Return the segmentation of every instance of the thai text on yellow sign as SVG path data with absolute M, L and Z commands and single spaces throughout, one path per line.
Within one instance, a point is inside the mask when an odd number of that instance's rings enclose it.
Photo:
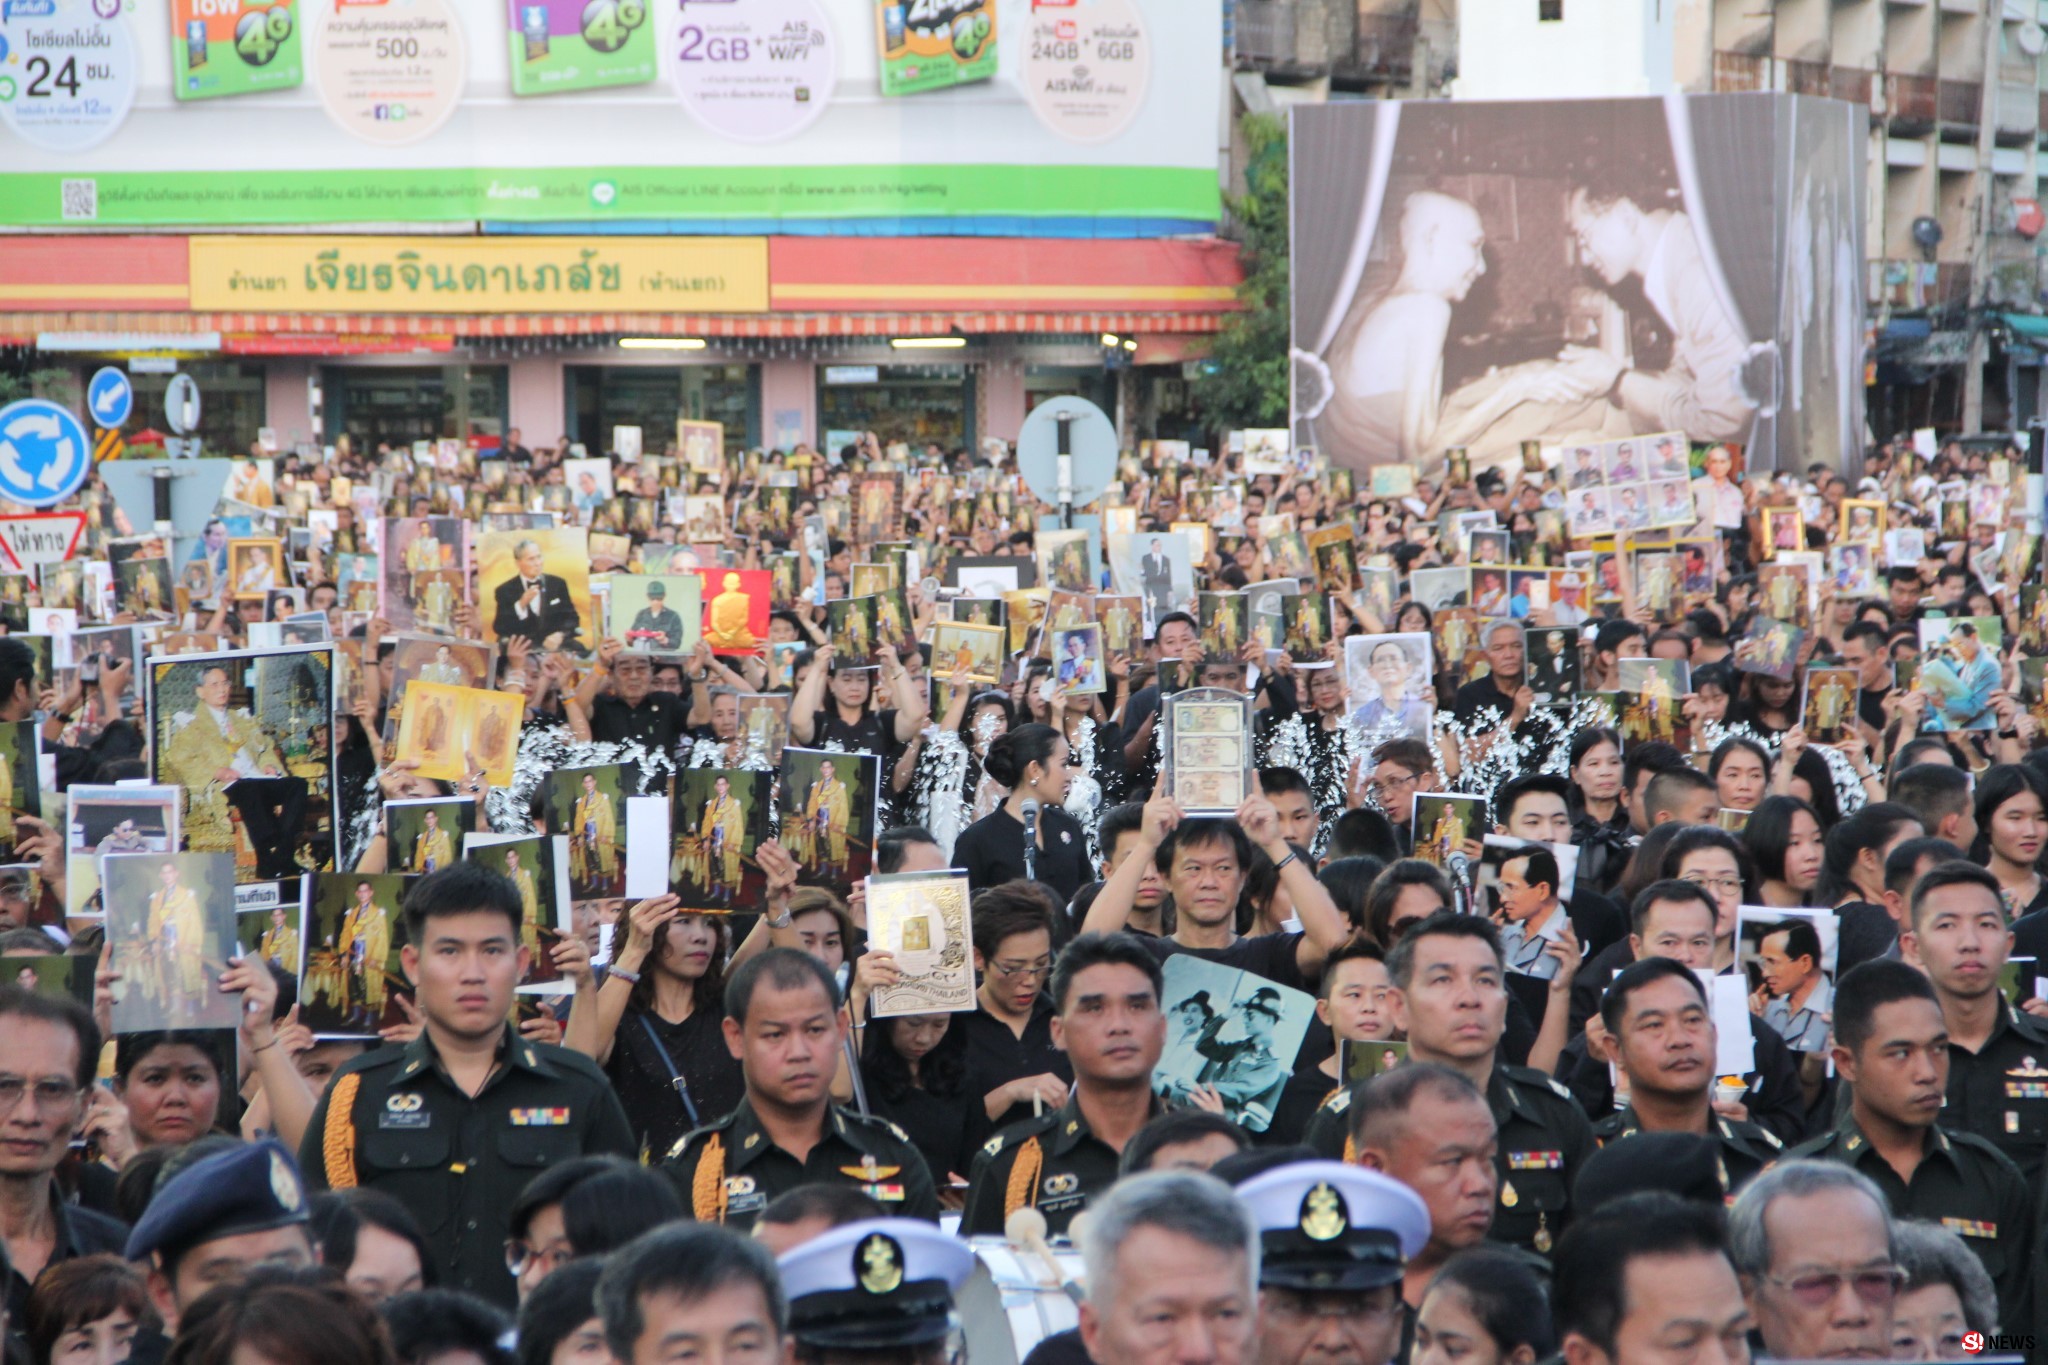
M 767 239 L 755 237 L 524 237 L 446 238 L 343 236 L 195 236 L 189 242 L 190 305 L 194 310 L 240 312 L 494 313 L 545 312 L 765 312 L 769 308 Z

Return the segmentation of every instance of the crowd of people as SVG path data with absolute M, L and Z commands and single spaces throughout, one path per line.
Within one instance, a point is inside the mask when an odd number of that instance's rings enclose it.
M 514 438 L 490 448 L 340 450 L 238 463 L 235 499 L 191 533 L 194 557 L 226 556 L 228 517 L 251 518 L 289 552 L 260 588 L 178 583 L 159 611 L 121 575 L 70 600 L 79 628 L 127 627 L 130 647 L 97 654 L 0 638 L 0 722 L 33 721 L 56 789 L 11 812 L 15 867 L 0 868 L 0 957 L 78 960 L 65 989 L 22 967 L 0 986 L 0 1268 L 8 1352 L 26 1361 L 276 1365 L 737 1361 L 1508 1365 L 2020 1355 L 2041 1362 L 2048 1323 L 2048 744 L 2048 610 L 2018 451 L 1874 449 L 1861 475 L 1743 473 L 1726 446 L 1692 455 L 1693 522 L 1569 538 L 1570 453 L 1529 449 L 1514 470 L 1269 468 L 1148 443 L 1073 526 L 1018 479 L 1010 452 L 882 447 L 607 459 L 609 499 L 571 482 L 582 451 L 529 451 Z M 252 874 L 333 872 L 408 879 L 385 945 L 403 967 L 352 1034 L 308 1028 L 303 921 L 280 906 L 259 950 L 210 964 L 207 987 L 238 1002 L 234 1030 L 116 1027 L 124 975 L 93 915 L 68 914 L 68 788 L 161 776 L 137 662 L 194 650 L 264 652 L 284 622 L 336 647 L 332 818 L 217 794 L 226 827 L 277 822 Z M 592 584 L 701 573 L 705 620 L 682 650 L 665 588 L 627 623 L 534 562 L 494 594 L 424 569 L 414 630 L 497 646 L 487 684 L 521 707 L 512 777 L 424 778 L 389 726 L 398 630 L 348 576 L 405 517 L 585 527 Z M 644 794 L 717 769 L 705 826 L 725 899 L 611 896 L 555 907 L 459 837 L 595 832 L 599 795 L 551 820 L 547 773 L 626 757 Z M 877 1014 L 905 964 L 869 938 L 870 879 L 963 870 L 971 896 L 972 1009 Z M 765 837 L 741 844 L 732 785 L 780 767 L 749 706 L 779 697 L 780 746 L 850 756 L 873 755 L 872 818 L 790 791 Z M 1170 731 L 1190 698 L 1244 715 L 1244 753 L 1202 771 Z M 474 800 L 476 828 L 397 846 L 394 804 L 436 796 Z M 142 538 L 97 480 L 84 493 L 93 553 Z M 845 605 L 896 592 L 906 618 L 856 650 Z M 934 641 L 953 622 L 1001 626 L 993 670 Z M 754 648 L 736 578 L 766 568 L 779 579 Z M 1018 1301 L 1053 1300 L 1041 1329 L 1011 1327 Z

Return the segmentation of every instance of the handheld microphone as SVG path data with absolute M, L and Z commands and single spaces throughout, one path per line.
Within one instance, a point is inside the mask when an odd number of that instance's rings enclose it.
M 1470 862 L 1466 854 L 1454 851 L 1448 855 L 1446 861 L 1449 872 L 1461 884 L 1470 885 Z
M 1035 869 L 1037 848 L 1037 827 L 1040 804 L 1035 798 L 1026 798 L 1020 805 L 1024 834 L 1023 854 L 1025 879 L 1036 881 Z

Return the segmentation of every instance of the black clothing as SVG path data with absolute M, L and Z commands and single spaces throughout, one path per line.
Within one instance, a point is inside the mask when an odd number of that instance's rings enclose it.
M 1783 1144 L 1767 1130 L 1754 1123 L 1730 1119 L 1709 1113 L 1709 1135 L 1716 1143 L 1722 1192 L 1726 1196 L 1733 1196 L 1753 1177 L 1776 1160 L 1781 1153 Z M 1593 1126 L 1595 1142 L 1601 1147 L 1636 1136 L 1642 1130 L 1637 1116 L 1631 1107 L 1624 1107 Z
M 971 893 L 1024 877 L 1024 830 L 1023 823 L 1001 806 L 960 833 L 954 845 L 953 866 L 969 871 Z M 1092 879 L 1093 870 L 1088 859 L 1086 831 L 1065 809 L 1045 805 L 1037 816 L 1043 847 L 1036 851 L 1035 879 L 1051 888 L 1062 906 L 1071 900 L 1080 887 Z
M 1078 1328 L 1064 1330 L 1045 1337 L 1025 1356 L 1022 1365 L 1095 1365 L 1084 1345 Z
M 685 1136 L 662 1162 L 662 1168 L 674 1181 L 688 1211 L 699 1221 L 733 1222 L 748 1228 L 767 1202 L 803 1184 L 827 1183 L 855 1188 L 881 1203 L 888 1215 L 938 1221 L 940 1210 L 932 1179 L 921 1153 L 902 1130 L 888 1120 L 829 1105 L 823 1135 L 802 1162 L 775 1145 L 762 1128 L 748 1100 L 744 1099 L 730 1114 Z
M 1164 964 L 1169 957 L 1183 953 L 1222 965 L 1252 972 L 1278 984 L 1300 990 L 1308 989 L 1298 964 L 1298 950 L 1305 937 L 1302 933 L 1279 932 L 1253 936 L 1241 936 L 1225 947 L 1216 949 L 1198 949 L 1185 947 L 1171 937 L 1141 938 L 1140 943 Z
M 51 1204 L 55 1225 L 54 1245 L 44 1270 L 63 1262 L 98 1253 L 110 1252 L 118 1256 L 123 1253 L 129 1232 L 128 1225 L 112 1217 L 64 1202 L 53 1187 Z M 33 1286 L 16 1267 L 9 1266 L 5 1278 L 5 1305 L 7 1320 L 17 1331 L 26 1329 L 28 1300 Z
M 1836 980 L 1856 965 L 1885 956 L 1898 939 L 1898 925 L 1884 906 L 1860 900 L 1845 903 L 1835 908 L 1838 919 L 1838 964 Z
M 593 741 L 613 743 L 636 743 L 651 753 L 672 754 L 687 728 L 687 707 L 678 695 L 651 689 L 637 706 L 630 706 L 615 696 L 603 693 L 594 700 L 590 709 L 590 724 Z
M 1274 1108 L 1274 1116 L 1265 1133 L 1252 1134 L 1259 1145 L 1283 1146 L 1305 1142 L 1323 1106 L 1344 1090 L 1341 1084 L 1323 1073 L 1319 1065 L 1305 1070 L 1296 1070 L 1289 1077 Z M 1342 1159 L 1341 1125 L 1339 1125 L 1338 1151 L 1330 1159 Z
M 1590 1123 L 1565 1087 L 1538 1071 L 1495 1063 L 1485 1093 L 1499 1131 L 1495 1163 L 1500 1182 L 1491 1234 L 1494 1238 L 1546 1256 L 1571 1219 L 1570 1187 L 1595 1147 Z
M 537 650 L 546 650 L 546 637 L 559 633 L 563 636 L 559 647 L 572 651 L 582 650 L 579 615 L 565 579 L 557 575 L 543 573 L 537 578 L 538 598 L 522 619 L 517 606 L 528 589 L 521 576 L 515 572 L 513 577 L 497 586 L 494 592 L 493 632 L 500 641 L 515 636 L 526 636 Z
M 510 1211 L 519 1192 L 542 1170 L 579 1156 L 608 1153 L 631 1157 L 638 1151 L 627 1118 L 603 1072 L 581 1053 L 522 1040 L 508 1027 L 500 1047 L 500 1064 L 474 1097 L 463 1092 L 444 1070 L 426 1032 L 404 1047 L 385 1046 L 351 1060 L 339 1070 L 311 1116 L 298 1160 L 310 1191 L 361 1185 L 396 1197 L 416 1217 L 443 1284 L 512 1307 L 517 1289 L 503 1258 L 503 1243 L 510 1233 Z M 328 1169 L 329 1128 L 354 1134 L 351 1169 Z M 329 1115 L 339 1096 L 348 1112 Z
M 2044 1153 L 2048 1153 L 2048 1022 L 2011 1009 L 2001 996 L 1998 1021 L 1983 1047 L 1973 1054 L 1952 1038 L 1949 1045 L 1949 1075 L 1941 1126 L 1951 1130 L 1968 1132 L 1993 1144 L 2017 1165 L 2030 1185 L 2038 1185 L 2044 1169 Z
M 1020 1038 L 1009 1026 L 981 1009 L 955 1016 L 953 1026 L 964 1033 L 969 1087 L 983 1103 L 981 1120 L 999 1130 L 1034 1117 L 1030 1103 L 1015 1104 L 991 1121 L 986 1117 L 985 1096 L 1019 1078 L 1052 1073 L 1071 1085 L 1074 1074 L 1067 1053 L 1053 1045 L 1049 1029 L 1053 1012 L 1050 1002 L 1041 994 Z
M 2048 900 L 2048 877 L 2043 878 L 2041 894 L 2036 896 L 2035 903 L 2025 908 L 2012 924 L 2013 942 L 2009 956 L 2014 958 L 2032 957 L 2037 964 L 2048 963 L 2048 907 L 2044 907 L 2044 900 Z
M 1015 1207 L 1034 1206 L 1046 1217 L 1050 1236 L 1063 1236 L 1072 1218 L 1092 1196 L 1106 1189 L 1117 1179 L 1120 1153 L 1092 1135 L 1074 1097 L 1059 1109 L 1005 1129 L 983 1146 L 974 1158 L 966 1204 L 959 1229 L 962 1236 L 1001 1235 L 1012 1208 L 1008 1193 L 1013 1172 L 1022 1164 L 1031 1177 Z M 1153 1113 L 1162 1112 L 1156 1099 Z
M 2031 1301 L 2028 1274 L 2036 1249 L 2035 1209 L 2037 1198 L 2013 1163 L 1988 1142 L 1972 1134 L 1937 1125 L 1929 1129 L 1924 1154 L 1909 1184 L 1861 1133 L 1853 1114 L 1845 1114 L 1833 1131 L 1786 1152 L 1786 1158 L 1812 1157 L 1836 1161 L 1862 1172 L 1883 1190 L 1895 1217 L 1926 1219 L 1956 1232 L 1984 1266 L 1998 1292 L 2001 1324 L 2026 1325 Z
M 811 747 L 822 748 L 833 742 L 846 752 L 868 752 L 883 756 L 886 766 L 901 747 L 896 740 L 897 711 L 892 707 L 878 711 L 864 710 L 857 721 L 849 724 L 841 719 L 836 705 L 829 705 L 814 714 Z
M 728 1115 L 745 1095 L 741 1068 L 726 1048 L 722 1031 L 723 1009 L 709 1002 L 674 1024 L 650 1010 L 629 1006 L 619 1023 L 612 1052 L 604 1068 L 625 1111 L 640 1152 L 658 1157 L 693 1129 Z M 688 1103 L 676 1086 L 671 1064 L 681 1072 Z
M 1858 688 L 1858 718 L 1873 729 L 1882 733 L 1888 722 L 1883 709 L 1883 703 L 1893 689 L 1889 686 L 1876 689 Z
M 1612 821 L 1600 821 L 1582 808 L 1574 810 L 1572 817 L 1572 843 L 1581 849 L 1575 878 L 1575 896 L 1591 892 L 1609 897 L 1631 857 L 1633 840 L 1625 803 L 1621 803 Z
M 865 1071 L 867 1096 L 872 1113 L 895 1124 L 915 1144 L 935 1182 L 944 1182 L 952 1175 L 964 1176 L 988 1128 L 983 1100 L 970 1076 L 957 1095 L 943 1096 L 919 1087 L 908 1088 L 901 1097 L 892 1099 L 885 1095 L 875 1075 Z
M 1792 1053 L 1776 1030 L 1752 1014 L 1748 1019 L 1752 1036 L 1753 1071 L 1743 1077 L 1749 1089 L 1743 1100 L 1752 1121 L 1785 1144 L 1804 1141 L 1813 1132 L 1800 1079 L 1799 1054 Z M 1556 1073 L 1589 1116 L 1604 1117 L 1613 1110 L 1615 1100 L 1609 1063 L 1594 1061 L 1588 1054 L 1583 1032 L 1575 1032 L 1562 1053 Z

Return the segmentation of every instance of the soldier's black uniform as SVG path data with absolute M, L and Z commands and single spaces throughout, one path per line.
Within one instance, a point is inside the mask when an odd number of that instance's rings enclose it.
M 512 1206 L 521 1190 L 542 1171 L 578 1156 L 611 1153 L 633 1158 L 638 1146 L 623 1110 L 604 1074 L 580 1052 L 523 1040 L 507 1026 L 497 1068 L 473 1098 L 447 1075 L 425 1032 L 407 1046 L 383 1046 L 342 1066 L 314 1110 L 299 1156 L 306 1181 L 314 1190 L 358 1186 L 378 1189 L 398 1199 L 418 1220 L 443 1286 L 472 1292 L 510 1307 L 516 1302 L 516 1285 L 503 1259 Z
M 2016 1165 L 1989 1142 L 1972 1134 L 1937 1126 L 1929 1128 L 1924 1155 L 1908 1183 L 1872 1145 L 1851 1114 L 1845 1114 L 1833 1131 L 1787 1151 L 1787 1158 L 1813 1157 L 1841 1162 L 1868 1176 L 1883 1190 L 1895 1217 L 1928 1220 L 1957 1233 L 1982 1263 L 1998 1292 L 2001 1323 L 2022 1324 L 2030 1321 L 2032 1287 L 2027 1279 L 2035 1250 L 2035 1193 L 2027 1186 Z
M 1333 1160 L 1350 1160 L 1354 1154 L 1348 1150 L 1349 1134 L 1349 1112 L 1352 1096 L 1351 1087 L 1339 1088 L 1319 1106 L 1307 1125 L 1301 1140 L 1323 1158 Z
M 2048 1150 L 2048 1022 L 2011 1009 L 2002 996 L 1998 1000 L 1998 1020 L 1985 1044 L 1974 1054 L 1952 1040 L 1949 1047 L 1949 1076 L 1940 1125 L 1948 1130 L 1971 1133 L 1992 1143 L 2018 1166 L 2031 1185 L 2040 1180 Z
M 1724 1194 L 1731 1196 L 1763 1169 L 1774 1162 L 1782 1154 L 1782 1142 L 1768 1130 L 1754 1123 L 1713 1114 L 1709 1118 L 1709 1135 L 1716 1143 L 1718 1172 Z M 1626 1106 L 1593 1126 L 1594 1139 L 1601 1148 L 1636 1135 L 1643 1130 L 1634 1110 Z
M 1496 1167 L 1500 1180 L 1490 1238 L 1547 1256 L 1571 1217 L 1570 1189 L 1583 1162 L 1595 1148 L 1591 1125 L 1567 1089 L 1538 1070 L 1495 1063 L 1484 1095 L 1498 1127 Z
M 745 1228 L 773 1198 L 805 1184 L 833 1184 L 857 1189 L 875 1199 L 890 1216 L 939 1220 L 940 1209 L 932 1178 L 921 1154 L 902 1129 L 884 1119 L 828 1105 L 823 1135 L 802 1161 L 774 1144 L 746 1098 L 732 1113 L 681 1138 L 663 1161 L 663 1168 L 676 1183 L 684 1204 L 699 1221 L 732 1222 Z
M 1074 1096 L 1059 1109 L 1010 1127 L 988 1141 L 974 1158 L 960 1231 L 962 1235 L 1000 1235 L 1013 1209 L 1032 1205 L 1046 1217 L 1050 1235 L 1060 1235 L 1092 1196 L 1105 1190 L 1117 1179 L 1120 1153 L 1093 1136 Z M 1018 1186 L 1014 1199 L 1010 1194 L 1013 1182 Z

